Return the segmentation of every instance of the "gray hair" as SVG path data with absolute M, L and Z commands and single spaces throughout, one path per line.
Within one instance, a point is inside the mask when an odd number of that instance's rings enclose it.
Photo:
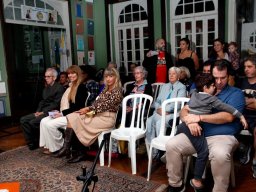
M 55 76 L 55 80 L 57 78 L 58 74 L 57 70 L 53 68 L 48 68 L 47 67 L 46 72 L 50 72 L 53 76 L 54 78 Z
M 179 77 L 181 73 L 181 69 L 178 67 L 172 67 L 170 68 L 169 68 L 168 72 L 172 71 L 176 71 L 175 72 Z
M 179 67 L 181 71 L 184 71 L 185 72 L 188 79 L 192 76 L 191 75 L 189 69 L 186 67 L 183 66 Z
M 142 73 L 144 77 L 144 79 L 146 79 L 148 74 L 147 70 L 142 66 L 139 66 L 135 68 L 134 71 L 137 70 L 139 70 L 141 73 L 142 71 Z

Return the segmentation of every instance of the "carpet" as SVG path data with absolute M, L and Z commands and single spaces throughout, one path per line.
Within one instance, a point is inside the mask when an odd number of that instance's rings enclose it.
M 83 186 L 83 182 L 75 180 L 77 176 L 82 174 L 81 167 L 84 166 L 90 168 L 93 162 L 86 161 L 74 164 L 67 164 L 65 158 L 56 158 L 42 154 L 41 148 L 30 152 L 27 147 L 20 147 L 10 151 L 4 152 L 0 154 L 0 183 L 7 182 L 20 182 L 20 191 L 25 192 L 55 191 L 58 192 L 80 192 Z M 98 176 L 99 180 L 96 184 L 94 191 L 97 192 L 144 192 L 159 191 L 163 186 L 157 183 L 151 181 L 147 182 L 145 178 L 138 176 L 134 176 L 130 174 L 116 170 L 116 169 L 105 167 L 101 167 L 97 165 L 95 171 L 96 175 Z

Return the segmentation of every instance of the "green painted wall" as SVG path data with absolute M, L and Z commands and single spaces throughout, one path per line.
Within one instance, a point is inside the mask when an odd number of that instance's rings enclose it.
M 95 63 L 97 68 L 106 67 L 107 61 L 107 40 L 106 31 L 105 12 L 105 1 L 99 0 L 94 0 L 93 8 L 94 16 L 94 39 L 95 59 Z
M 154 20 L 154 36 L 155 40 L 162 37 L 162 30 L 161 15 L 161 1 L 157 0 L 153 0 L 153 4 Z
M 7 74 L 6 67 L 5 52 L 3 42 L 2 25 L 0 21 L 0 68 L 1 78 L 1 82 L 5 82 L 7 94 L 4 96 L 0 96 L 0 99 L 5 101 L 5 107 L 6 111 L 5 112 L 7 116 L 9 116 L 11 115 L 10 106 L 10 102 L 9 98 L 8 89 L 7 81 L 8 79 Z

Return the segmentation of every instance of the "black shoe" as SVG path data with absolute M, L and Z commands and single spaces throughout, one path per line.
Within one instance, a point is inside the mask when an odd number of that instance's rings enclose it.
M 180 187 L 173 187 L 169 185 L 168 190 L 168 192 L 184 192 L 185 191 L 185 187 L 183 183 Z
M 76 155 L 75 155 L 66 162 L 68 163 L 77 163 L 83 161 L 87 160 L 86 159 L 86 153 L 85 152 L 83 153 L 79 153 Z
M 38 144 L 30 143 L 28 145 L 29 150 L 34 150 L 40 147 L 39 146 Z

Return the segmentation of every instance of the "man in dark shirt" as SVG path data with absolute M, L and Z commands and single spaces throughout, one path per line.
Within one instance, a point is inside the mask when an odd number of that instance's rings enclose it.
M 168 72 L 169 68 L 173 66 L 173 65 L 170 54 L 166 52 L 165 48 L 166 46 L 165 40 L 161 38 L 160 38 L 156 40 L 155 45 L 156 50 L 154 51 L 152 51 L 152 50 L 148 52 L 142 64 L 148 72 L 147 80 L 149 84 L 156 83 L 156 82 L 167 83 L 168 81 Z
M 253 177 L 256 178 L 256 58 L 254 57 L 249 57 L 245 59 L 244 64 L 244 71 L 246 76 L 242 81 L 239 86 L 244 92 L 245 96 L 246 103 L 246 107 L 243 113 L 248 123 L 250 132 L 253 136 L 253 141 L 254 153 L 252 166 L 253 172 Z M 241 142 L 239 148 L 241 153 L 243 153 L 240 158 L 240 163 L 244 164 L 248 163 L 250 160 L 250 149 L 251 149 L 249 145 L 246 145 L 246 141 L 248 141 L 248 139 L 242 143 Z
M 20 118 L 21 127 L 23 131 L 26 141 L 30 150 L 34 150 L 34 149 L 38 148 L 39 142 L 39 134 L 38 136 L 39 130 L 38 132 L 41 119 L 47 116 L 48 116 L 48 112 L 54 110 L 58 110 L 60 106 L 60 101 L 64 91 L 64 88 L 59 83 L 54 81 L 57 79 L 57 75 L 58 75 L 56 70 L 52 68 L 48 68 L 45 73 L 45 79 L 46 85 L 43 91 L 42 98 L 38 105 L 36 112 L 24 116 Z

